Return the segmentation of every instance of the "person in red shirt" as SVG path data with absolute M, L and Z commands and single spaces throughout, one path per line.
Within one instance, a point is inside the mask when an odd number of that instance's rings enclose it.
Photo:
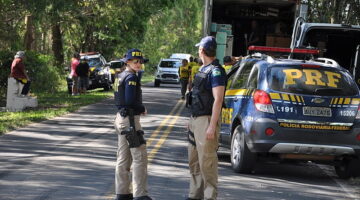
M 23 61 L 25 57 L 25 52 L 23 51 L 18 51 L 14 57 L 14 59 L 11 66 L 11 70 L 10 77 L 14 78 L 15 79 L 22 84 L 24 84 L 24 86 L 22 90 L 21 95 L 25 96 L 28 95 L 30 88 L 31 81 L 25 69 L 25 65 L 24 65 Z
M 71 77 L 73 81 L 72 90 L 72 95 L 78 95 L 78 86 L 79 78 L 76 72 L 76 69 L 80 62 L 80 57 L 79 53 L 75 53 L 74 52 L 73 57 L 71 60 L 71 68 L 70 77 Z

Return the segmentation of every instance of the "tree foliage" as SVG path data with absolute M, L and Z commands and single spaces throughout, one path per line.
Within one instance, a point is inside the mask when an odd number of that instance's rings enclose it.
M 309 6 L 309 10 L 308 21 L 312 22 L 329 23 L 341 24 L 345 24 L 360 25 L 360 0 L 308 0 L 307 2 Z
M 73 52 L 99 51 L 109 60 L 115 58 L 120 58 L 127 49 L 135 47 L 142 49 L 153 65 L 162 57 L 168 57 L 171 53 L 180 52 L 196 54 L 196 50 L 193 46 L 200 38 L 201 34 L 204 0 L 40 0 L 0 0 L 0 51 L 14 52 L 25 49 L 43 55 L 51 56 L 51 62 L 47 65 L 56 66 L 60 69 L 67 65 Z M 360 0 L 307 0 L 309 7 L 308 21 L 316 22 L 359 24 Z

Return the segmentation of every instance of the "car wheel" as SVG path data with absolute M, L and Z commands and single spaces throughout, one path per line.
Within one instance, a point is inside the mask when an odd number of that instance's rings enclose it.
M 103 87 L 104 91 L 109 91 L 111 86 L 109 85 L 107 85 Z
M 256 154 L 251 152 L 248 148 L 245 139 L 245 134 L 242 127 L 241 126 L 237 126 L 234 131 L 232 138 L 231 145 L 231 162 L 233 170 L 238 173 L 251 173 L 255 165 L 256 159 Z
M 155 78 L 154 85 L 155 87 L 159 87 L 160 85 L 160 80 L 156 79 Z
M 72 94 L 72 86 L 70 85 L 68 85 L 68 94 Z
M 350 160 L 343 160 L 340 164 L 335 166 L 335 171 L 339 178 L 344 179 L 348 179 L 351 177 L 355 177 L 360 176 L 360 170 L 359 172 L 360 166 L 360 160 L 358 159 L 354 159 Z

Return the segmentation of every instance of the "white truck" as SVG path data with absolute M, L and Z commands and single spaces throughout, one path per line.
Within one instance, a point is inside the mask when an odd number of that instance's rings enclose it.
M 250 45 L 255 45 L 279 47 L 290 47 L 292 31 L 295 19 L 300 16 L 306 17 L 307 5 L 300 2 L 300 0 L 205 0 L 203 31 L 203 36 L 211 35 L 216 37 L 218 45 L 217 54 L 217 58 L 222 62 L 224 56 L 238 56 L 247 54 L 247 47 Z M 254 36 L 253 32 L 256 32 L 258 39 L 257 43 L 250 43 Z M 257 23 L 257 28 L 252 28 L 253 23 Z

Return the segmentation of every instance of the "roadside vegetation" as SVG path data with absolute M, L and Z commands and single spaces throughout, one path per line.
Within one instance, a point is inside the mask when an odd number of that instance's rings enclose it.
M 4 107 L 6 103 L 7 78 L 10 73 L 10 66 L 16 52 L 20 50 L 26 50 L 26 58 L 24 62 L 29 75 L 32 80 L 31 93 L 38 97 L 39 107 L 35 109 L 21 112 L 8 113 L 0 112 L 0 134 L 32 122 L 46 119 L 76 110 L 81 106 L 97 102 L 112 95 L 112 92 L 91 91 L 86 95 L 78 97 L 69 96 L 65 90 L 66 86 L 65 78 L 68 72 L 63 69 L 70 65 L 70 58 L 74 52 L 80 52 L 97 51 L 102 53 L 108 61 L 121 58 L 128 48 L 140 48 L 150 61 L 146 66 L 146 70 L 142 79 L 143 83 L 153 81 L 154 67 L 162 57 L 167 57 L 174 52 L 196 53 L 195 45 L 201 36 L 202 1 L 183 0 L 173 1 L 154 0 L 150 1 L 142 0 L 109 0 L 105 1 L 95 0 L 73 0 L 44 1 L 30 0 L 26 1 L 0 0 L 0 30 L 0 62 L 0 107 Z
M 26 56 L 25 65 L 32 80 L 31 92 L 38 96 L 40 108 L 45 109 L 46 101 L 52 102 L 60 107 L 69 106 L 69 111 L 88 99 L 98 100 L 104 97 L 105 93 L 91 93 L 87 96 L 76 98 L 66 96 L 66 92 L 61 89 L 66 87 L 65 78 L 68 72 L 64 72 L 64 67 L 69 66 L 70 58 L 74 52 L 80 52 L 97 51 L 102 53 L 108 61 L 121 58 L 127 49 L 136 47 L 142 50 L 146 57 L 151 60 L 146 65 L 146 69 L 143 80 L 153 80 L 154 68 L 161 58 L 165 58 L 174 53 L 189 53 L 196 55 L 197 50 L 194 46 L 202 36 L 203 9 L 204 1 L 184 0 L 58 0 L 45 1 L 31 0 L 24 1 L 8 0 L 0 0 L 0 66 L 0 107 L 5 105 L 6 98 L 7 78 L 10 72 L 10 67 L 14 54 L 20 50 L 26 50 Z M 315 22 L 331 22 L 338 23 L 359 24 L 360 1 L 356 0 L 307 0 L 309 7 L 309 20 Z M 59 102 L 53 102 L 49 98 L 55 94 L 63 94 L 64 99 Z M 5 120 L 7 114 L 1 113 L 1 120 Z M 33 111 L 24 111 L 23 115 Z M 63 103 L 68 98 L 70 103 Z M 47 117 L 32 117 L 38 119 Z M 4 121 L 0 121 L 1 127 Z
M 65 114 L 69 112 L 72 112 L 80 108 L 80 107 L 98 102 L 106 98 L 112 97 L 113 93 L 111 91 L 105 92 L 101 90 L 96 90 L 90 91 L 86 94 L 77 96 L 70 96 L 64 88 L 63 90 L 55 93 L 42 92 L 37 94 L 39 106 L 37 108 L 27 109 L 23 111 L 19 112 L 0 112 L 0 135 L 4 133 L 19 127 L 24 126 L 28 124 L 33 122 L 37 122 L 48 119 Z

